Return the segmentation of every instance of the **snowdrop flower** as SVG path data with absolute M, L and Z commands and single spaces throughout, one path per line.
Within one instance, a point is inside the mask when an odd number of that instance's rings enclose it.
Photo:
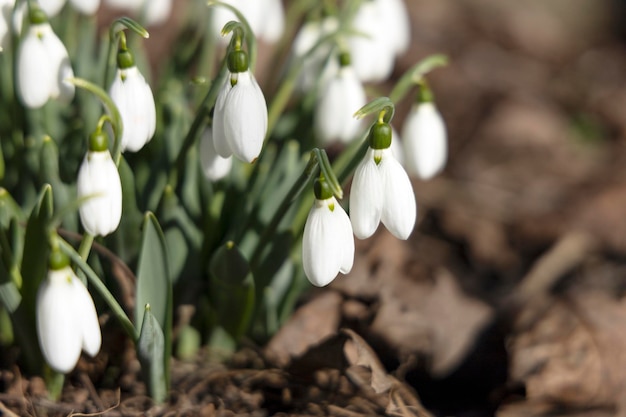
M 283 6 L 281 0 L 224 0 L 224 3 L 228 4 L 236 8 L 240 12 L 249 24 L 252 31 L 255 35 L 270 43 L 274 43 L 279 40 L 284 31 L 285 23 L 285 15 Z M 238 20 L 235 14 L 227 8 L 221 7 L 214 7 L 212 14 L 212 25 L 215 31 L 219 33 L 227 22 Z
M 118 56 L 118 68 L 113 82 L 109 90 L 109 94 L 117 107 L 121 116 L 123 125 L 123 132 L 121 140 L 121 149 L 133 152 L 139 151 L 154 135 L 156 128 L 156 111 L 154 98 L 150 87 L 136 66 L 130 53 L 122 42 Z
M 318 83 L 323 86 L 327 83 L 338 70 L 339 65 L 339 61 L 335 59 L 328 59 L 331 52 L 331 44 L 327 44 L 319 47 L 312 54 L 307 57 L 300 73 L 296 86 L 300 92 L 306 92 L 312 90 Z M 305 23 L 300 29 L 294 40 L 292 48 L 292 60 L 300 59 L 310 52 L 322 38 L 337 30 L 339 25 L 336 17 L 325 17 L 322 21 L 310 21 Z
M 314 124 L 316 135 L 322 146 L 335 142 L 347 143 L 356 137 L 361 128 L 361 121 L 353 117 L 354 112 L 366 104 L 366 95 L 363 87 L 349 63 L 349 54 L 341 54 L 341 66 L 334 77 L 329 80 L 323 89 L 315 108 Z
M 407 170 L 421 179 L 430 179 L 443 170 L 447 159 L 447 136 L 445 124 L 441 115 L 432 100 L 432 94 L 428 92 L 424 93 L 422 88 L 421 98 L 419 102 L 413 105 L 405 120 L 402 132 Z
M 221 88 L 215 104 L 212 131 L 215 148 L 218 154 L 225 159 L 232 155 L 245 162 L 254 162 L 260 153 L 267 130 L 268 119 L 266 102 L 262 91 L 248 68 L 247 54 L 239 49 L 230 52 L 228 63 L 230 73 Z
M 402 0 L 372 0 L 363 2 L 354 18 L 353 24 L 354 30 L 366 36 L 352 36 L 349 41 L 350 48 L 353 53 L 353 65 L 360 79 L 364 82 L 379 82 L 388 79 L 392 72 L 396 56 L 405 53 L 408 49 L 410 42 L 410 23 L 405 5 Z
M 91 15 L 95 14 L 98 9 L 100 5 L 100 0 L 69 0 L 71 5 L 78 11 L 83 14 L 87 15 Z
M 346 274 L 352 269 L 354 258 L 354 242 L 350 220 L 341 206 L 332 194 L 324 180 L 316 180 L 315 189 L 316 198 L 313 206 L 310 211 L 305 224 L 302 246 L 303 267 L 308 280 L 314 285 L 319 287 L 327 285 L 336 277 L 339 272 Z
M 62 100 L 68 102 L 73 98 L 75 89 L 72 83 L 65 80 L 74 76 L 74 75 L 66 48 L 53 31 L 45 15 L 40 9 L 34 8 L 31 12 L 29 17 L 31 22 L 28 32 L 24 37 L 18 48 L 17 55 L 17 90 L 22 103 L 28 108 L 38 108 L 43 106 L 50 98 Z
M 101 333 L 94 303 L 86 287 L 69 266 L 69 259 L 63 254 L 57 250 L 53 250 L 50 259 L 50 268 L 46 277 L 39 287 L 36 302 L 36 309 L 37 331 L 40 348 L 47 363 L 55 370 L 62 373 L 68 373 L 74 368 L 80 356 L 81 350 L 94 357 L 100 349 L 101 343 Z
M 122 206 L 122 191 L 119 173 L 107 147 L 107 134 L 98 129 L 91 135 L 89 149 L 80 167 L 77 182 L 77 193 L 79 198 L 84 200 L 79 209 L 80 219 L 84 229 L 93 236 L 105 236 L 116 230 L 121 220 Z
M 171 14 L 172 6 L 172 0 L 106 0 L 107 4 L 112 7 L 129 11 L 144 18 L 147 26 L 163 24 Z
M 206 178 L 211 181 L 217 181 L 225 177 L 230 172 L 232 165 L 232 156 L 225 158 L 221 157 L 217 152 L 215 148 L 211 129 L 206 129 L 203 134 L 200 141 L 200 159 L 203 172 Z
M 378 122 L 371 128 L 369 136 L 370 146 L 364 158 L 355 171 L 350 196 L 350 216 L 355 236 L 360 239 L 368 238 L 375 232 L 380 222 L 397 238 L 406 240 L 412 232 L 416 218 L 416 206 L 414 193 L 408 175 L 404 169 L 394 157 L 390 147 L 392 133 L 389 124 L 382 122 Z

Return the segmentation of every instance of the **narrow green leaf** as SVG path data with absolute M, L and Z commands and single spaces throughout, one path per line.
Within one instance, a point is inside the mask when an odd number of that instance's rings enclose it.
M 142 369 L 142 375 L 151 396 L 156 403 L 161 403 L 165 400 L 168 389 L 165 365 L 165 337 L 156 317 L 152 313 L 149 303 L 144 309 L 141 331 L 137 345 L 137 353 Z
M 152 313 L 163 329 L 167 321 L 168 301 L 171 284 L 169 274 L 168 258 L 164 234 L 154 214 L 149 212 L 144 215 L 142 241 L 137 270 L 137 295 L 135 320 L 137 324 L 142 322 L 145 304 L 150 304 Z
M 210 298 L 216 313 L 218 322 L 237 342 L 248 328 L 254 311 L 255 299 L 255 286 L 248 262 L 233 242 L 228 242 L 216 251 L 210 263 L 211 284 L 210 293 Z

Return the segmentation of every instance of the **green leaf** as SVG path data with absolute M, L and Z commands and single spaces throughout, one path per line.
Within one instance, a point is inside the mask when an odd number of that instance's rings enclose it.
M 165 344 L 165 337 L 162 329 L 156 317 L 152 314 L 150 305 L 146 304 L 144 310 L 141 331 L 137 345 L 137 353 L 142 369 L 142 374 L 144 381 L 148 387 L 148 391 L 155 402 L 161 403 L 165 400 L 168 389 L 165 364 L 165 357 L 166 353 Z
M 163 232 L 154 214 L 149 212 L 144 215 L 142 241 L 137 270 L 137 296 L 135 312 L 135 320 L 137 324 L 142 322 L 145 304 L 150 304 L 152 313 L 163 329 L 167 323 L 168 307 L 171 284 L 169 273 L 168 256 Z
M 217 321 L 229 334 L 237 342 L 248 329 L 254 310 L 255 300 L 255 289 L 253 277 L 247 260 L 233 242 L 229 241 L 217 250 L 210 263 L 211 286 L 210 291 L 210 298 L 217 317 Z

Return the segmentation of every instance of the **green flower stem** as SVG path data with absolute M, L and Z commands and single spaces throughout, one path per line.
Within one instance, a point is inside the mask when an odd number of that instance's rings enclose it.
M 264 250 L 274 234 L 278 226 L 293 202 L 300 194 L 308 183 L 316 174 L 320 162 L 315 151 L 312 151 L 308 162 L 304 170 L 296 180 L 279 205 L 269 223 L 261 235 L 253 253 L 250 259 L 250 268 L 253 274 L 258 267 Z
M 204 126 L 211 109 L 214 105 L 221 87 L 227 75 L 226 59 L 224 59 L 219 73 L 211 85 L 196 114 L 191 126 L 184 139 L 176 160 L 170 171 L 168 181 L 168 185 L 175 189 L 178 181 L 178 173 L 184 171 L 185 167 L 186 157 L 189 150 L 194 144 L 199 135 L 201 130 Z
M 257 56 L 257 45 L 255 36 L 248 22 L 239 10 L 229 4 L 218 1 L 211 0 L 207 3 L 209 7 L 214 6 L 218 6 L 223 7 L 233 12 L 243 27 L 245 39 L 248 48 L 249 60 L 249 67 L 251 72 L 254 72 Z M 222 30 L 222 35 L 226 35 L 228 32 L 224 33 Z M 232 30 L 230 27 L 228 31 Z M 231 23 L 229 22 L 227 26 Z
M 420 83 L 425 74 L 433 70 L 433 69 L 447 65 L 448 61 L 448 56 L 441 54 L 435 54 L 427 57 L 422 60 L 405 72 L 396 84 L 389 96 L 390 100 L 395 103 L 399 102 L 408 92 L 412 87 Z
M 74 249 L 71 245 L 61 238 L 59 236 L 56 240 L 61 250 L 84 272 L 92 286 L 94 287 L 109 306 L 124 329 L 136 344 L 139 336 L 139 333 L 115 298 L 93 270 Z
M 92 82 L 79 78 L 71 78 L 67 80 L 78 87 L 86 90 L 94 94 L 101 100 L 105 107 L 111 118 L 111 122 L 114 134 L 114 142 L 112 155 L 117 167 L 119 165 L 121 154 L 121 139 L 123 132 L 123 123 L 118 109 L 111 98 L 106 91 Z
M 94 236 L 91 234 L 86 232 L 83 236 L 83 238 L 81 241 L 78 252 L 81 258 L 85 261 L 87 261 L 92 245 L 94 240 Z
M 137 22 L 130 18 L 124 16 L 119 18 L 112 23 L 109 29 L 109 41 L 107 53 L 103 83 L 103 88 L 108 89 L 110 82 L 109 78 L 110 76 L 110 69 L 115 61 L 116 48 L 119 34 L 125 29 L 129 29 L 133 31 L 143 38 L 149 38 L 149 34 L 147 30 Z

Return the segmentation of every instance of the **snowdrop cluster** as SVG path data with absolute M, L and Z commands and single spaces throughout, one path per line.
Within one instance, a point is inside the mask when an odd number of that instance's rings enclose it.
M 127 48 L 124 38 L 122 38 L 117 60 L 118 66 L 114 79 L 109 90 L 109 94 L 120 112 L 123 125 L 123 132 L 121 140 L 121 149 L 133 152 L 137 152 L 150 141 L 156 131 L 156 110 L 154 98 L 150 87 L 139 70 L 135 65 L 132 55 Z
M 48 23 L 46 14 L 40 9 L 35 6 L 29 12 L 29 25 L 28 30 L 19 46 L 17 53 L 17 65 L 16 78 L 18 95 L 23 105 L 29 108 L 40 108 L 50 99 L 59 99 L 66 102 L 72 101 L 75 90 L 74 86 L 66 80 L 74 76 L 67 50 Z
M 368 138 L 369 146 L 365 156 L 355 171 L 350 194 L 350 218 L 346 214 L 330 192 L 316 184 L 316 199 L 307 219 L 303 237 L 303 265 L 306 275 L 311 283 L 317 286 L 324 286 L 331 282 L 339 272 L 346 273 L 351 270 L 354 253 L 354 245 L 352 234 L 360 239 L 365 239 L 373 235 L 381 222 L 395 237 L 405 240 L 410 236 L 416 221 L 416 206 L 415 197 L 408 174 L 394 156 L 391 148 L 392 138 L 392 128 L 387 122 L 380 120 L 371 127 Z
M 212 129 L 213 144 L 218 155 L 225 159 L 232 155 L 245 162 L 254 162 L 260 154 L 267 130 L 268 118 L 266 102 L 263 93 L 248 66 L 248 57 L 246 52 L 242 50 L 233 50 L 229 52 L 228 63 L 229 75 L 224 82 L 219 92 L 214 109 Z
M 68 373 L 75 367 L 82 350 L 91 356 L 96 355 L 100 349 L 101 343 L 101 333 L 94 303 L 86 287 L 69 266 L 69 259 L 63 254 L 57 250 L 53 250 L 50 259 L 50 266 L 47 276 L 39 287 L 36 300 L 36 311 L 37 331 L 40 348 L 46 361 L 52 369 L 62 373 Z
M 105 236 L 116 230 L 121 220 L 122 208 L 122 191 L 119 173 L 108 149 L 108 140 L 106 134 L 98 128 L 90 137 L 89 150 L 85 156 L 79 170 L 77 182 L 77 190 L 78 198 L 83 200 L 79 210 L 80 219 L 85 231 L 94 236 Z
M 269 43 L 274 43 L 278 41 L 283 34 L 285 25 L 285 14 L 281 0 L 224 0 L 223 2 L 236 8 L 243 16 L 249 24 L 251 29 L 255 36 L 264 40 Z M 238 20 L 235 14 L 231 11 L 223 7 L 213 8 L 212 21 L 212 25 L 217 34 L 227 22 Z

